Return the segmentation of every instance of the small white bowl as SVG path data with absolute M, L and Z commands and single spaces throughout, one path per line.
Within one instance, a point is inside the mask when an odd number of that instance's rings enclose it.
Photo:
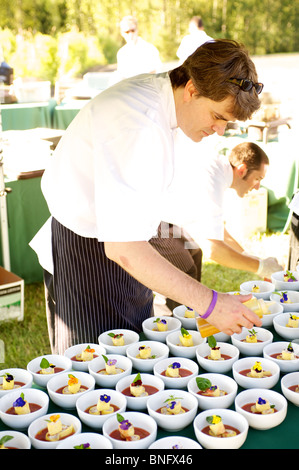
M 69 437 L 61 442 L 61 443 L 57 445 L 56 449 L 73 449 L 77 446 L 88 444 L 90 449 L 113 449 L 111 441 L 105 437 L 97 433 L 87 432 L 83 432 Z
M 204 369 L 210 372 L 224 373 L 229 372 L 232 368 L 233 364 L 238 360 L 240 352 L 238 348 L 232 344 L 227 343 L 223 342 L 217 342 L 217 346 L 221 347 L 221 354 L 227 355 L 231 357 L 224 360 L 213 360 L 206 358 L 210 353 L 210 348 L 207 342 L 197 347 L 196 354 L 197 360 L 200 366 Z
M 12 430 L 8 430 L 10 431 L 0 431 L 0 440 L 5 436 L 10 436 L 14 438 L 10 440 L 6 443 L 5 442 L 5 447 L 11 447 L 15 449 L 23 449 L 27 450 L 31 448 L 31 442 L 27 435 L 21 432 Z
M 188 329 L 186 330 L 192 329 L 196 329 L 196 318 L 199 316 L 197 312 L 195 312 L 195 317 L 193 318 L 187 318 L 184 316 L 187 309 L 188 308 L 184 305 L 179 305 L 173 309 L 173 316 L 181 322 L 183 328 Z
M 237 383 L 230 377 L 222 374 L 216 373 L 206 373 L 193 378 L 189 381 L 188 386 L 188 391 L 197 398 L 199 408 L 203 410 L 217 408 L 227 408 L 231 406 L 234 401 L 235 397 L 237 393 L 238 387 Z M 217 397 L 211 397 L 205 396 L 198 394 L 199 390 L 196 379 L 199 378 L 204 378 L 210 380 L 212 385 L 217 385 L 219 388 L 227 393 L 226 395 Z
M 98 372 L 101 370 L 105 369 L 105 361 L 103 356 L 94 359 L 89 363 L 88 368 L 89 373 L 95 378 L 96 384 L 101 387 L 108 388 L 114 388 L 117 382 L 122 378 L 126 376 L 131 374 L 132 370 L 132 362 L 127 356 L 113 354 L 105 355 L 108 359 L 117 360 L 116 367 L 124 371 L 119 373 L 106 375 Z
M 58 374 L 70 371 L 72 368 L 72 361 L 68 358 L 62 355 L 45 355 L 37 357 L 30 361 L 27 365 L 27 370 L 32 374 L 34 383 L 41 387 L 46 388 L 48 382 L 53 376 L 53 374 L 42 374 L 38 373 L 41 368 L 40 365 L 42 359 L 44 358 L 57 367 L 62 368 L 62 371 L 57 373 Z
M 273 301 L 265 301 L 267 307 L 269 311 L 269 313 L 264 313 L 262 319 L 262 327 L 271 327 L 273 323 L 273 318 L 274 320 L 275 316 L 283 312 L 283 305 Z
M 31 388 L 19 391 L 17 390 L 11 391 L 11 393 L 4 396 L 0 399 L 0 417 L 3 423 L 9 427 L 13 429 L 19 430 L 26 429 L 30 424 L 33 421 L 41 416 L 45 415 L 48 411 L 49 403 L 49 398 L 47 394 L 43 391 L 36 389 Z M 24 393 L 24 398 L 27 402 L 36 404 L 42 407 L 40 409 L 35 411 L 28 414 L 20 415 L 8 414 L 6 411 L 13 406 L 13 403 L 19 398 L 21 393 Z
M 155 365 L 153 371 L 155 376 L 156 376 L 163 380 L 164 383 L 167 388 L 177 389 L 181 389 L 187 387 L 188 382 L 199 373 L 199 365 L 194 361 L 190 359 L 183 357 L 172 357 L 160 361 Z M 184 376 L 182 373 L 182 376 L 177 378 L 175 377 L 169 377 L 162 373 L 166 370 L 168 366 L 174 363 L 175 362 L 180 363 L 180 368 L 191 372 L 191 374 Z
M 270 296 L 270 300 L 276 301 L 278 303 L 283 306 L 283 311 L 286 312 L 299 312 L 299 292 L 288 290 L 289 291 L 284 290 L 286 291 L 279 291 L 279 295 L 275 292 Z M 286 292 L 289 299 L 291 303 L 284 303 L 280 302 L 281 296 L 280 294 L 283 292 Z
M 70 347 L 64 352 L 64 356 L 68 357 L 72 362 L 72 369 L 75 370 L 86 372 L 88 372 L 88 367 L 91 361 L 79 361 L 75 359 L 76 355 L 80 355 L 84 349 L 85 350 L 89 345 L 91 347 L 90 348 L 95 350 L 94 357 L 95 358 L 101 356 L 101 355 L 106 353 L 106 351 L 104 347 L 98 344 L 94 343 L 86 343 L 82 344 L 78 344 Z
M 57 441 L 53 442 L 41 440 L 35 437 L 40 431 L 47 427 L 47 420 L 56 413 L 50 413 L 33 421 L 30 425 L 28 429 L 28 435 L 31 441 L 32 446 L 36 449 L 55 449 L 61 441 Z M 82 427 L 80 420 L 76 416 L 66 413 L 59 413 L 61 422 L 65 425 L 69 425 L 73 424 L 75 430 L 75 434 L 81 433 Z
M 282 377 L 281 382 L 281 389 L 283 394 L 287 399 L 288 400 L 296 406 L 299 406 L 299 393 L 292 390 L 291 391 L 289 387 L 296 385 L 296 386 L 299 385 L 299 372 L 294 372 L 286 374 Z
M 273 325 L 276 332 L 283 338 L 290 341 L 299 338 L 299 326 L 296 328 L 286 326 L 292 313 L 296 316 L 299 317 L 299 313 L 297 312 L 285 312 L 276 316 L 273 320 Z
M 264 430 L 270 429 L 277 426 L 283 422 L 287 413 L 287 401 L 283 395 L 272 390 L 262 389 L 249 389 L 243 391 L 238 394 L 235 400 L 235 410 L 246 418 L 250 427 L 255 429 Z M 259 414 L 244 410 L 242 407 L 247 404 L 254 403 L 258 400 L 258 397 L 269 401 L 270 405 L 275 405 L 276 412 L 269 414 Z
M 264 358 L 273 361 L 279 367 L 281 372 L 285 373 L 294 372 L 299 370 L 299 344 L 292 344 L 294 352 L 298 359 L 289 360 L 285 360 L 279 359 L 272 357 L 272 354 L 280 353 L 289 346 L 289 342 L 280 341 L 282 342 L 276 342 L 269 344 L 264 348 L 263 353 Z
M 130 385 L 136 377 L 137 374 L 133 374 L 123 378 L 119 380 L 119 381 L 116 385 L 116 391 L 123 394 L 127 400 L 127 405 L 130 410 L 138 411 L 142 411 L 147 409 L 146 405 L 149 398 L 152 394 L 142 397 L 135 397 L 130 394 L 125 394 L 123 393 L 126 388 L 130 387 Z M 153 393 L 157 393 L 160 391 L 164 390 L 164 383 L 162 379 L 151 374 L 144 373 L 146 374 L 141 373 L 140 376 L 143 386 L 149 385 L 158 389 Z
M 263 298 L 261 299 L 268 300 L 269 300 L 271 295 L 275 289 L 275 288 L 274 284 L 268 281 L 257 280 L 253 280 L 251 281 L 247 281 L 241 284 L 240 287 L 240 292 L 242 295 L 251 293 L 252 294 L 258 299 Z M 254 285 L 260 288 L 260 292 L 253 292 Z
M 180 330 L 182 324 L 181 321 L 176 318 L 168 316 L 164 316 L 160 317 L 150 317 L 143 321 L 142 327 L 144 334 L 148 340 L 159 341 L 166 342 L 166 336 L 171 332 Z M 167 321 L 168 330 L 164 331 L 158 331 L 157 327 L 156 322 L 158 319 Z
M 118 392 L 112 389 L 97 389 L 87 393 L 83 395 L 77 400 L 76 404 L 76 408 L 78 416 L 82 422 L 91 428 L 99 430 L 101 429 L 105 421 L 117 413 L 121 413 L 126 410 L 127 402 L 126 397 Z M 105 394 L 111 397 L 111 405 L 113 405 L 117 408 L 115 412 L 111 414 L 101 415 L 95 415 L 89 414 L 86 410 L 91 406 L 96 405 L 98 401 L 100 396 Z
M 115 329 L 113 330 L 109 330 L 99 335 L 98 340 L 100 345 L 105 348 L 106 352 L 109 354 L 116 354 L 125 355 L 127 348 L 133 344 L 137 343 L 139 340 L 139 334 L 131 330 L 125 329 Z M 120 334 L 124 334 L 124 346 L 113 346 L 112 339 L 109 335 L 109 333 Z
M 241 414 L 229 409 L 214 409 L 210 410 L 205 410 L 198 414 L 193 423 L 195 435 L 199 443 L 206 449 L 238 449 L 242 447 L 247 437 L 249 428 L 248 421 Z M 235 436 L 227 438 L 222 438 L 211 436 L 201 431 L 208 425 L 206 418 L 213 415 L 217 415 L 221 417 L 224 425 L 229 425 L 237 429 L 240 433 Z
M 157 424 L 153 418 L 144 413 L 131 411 L 133 412 L 127 412 L 121 413 L 124 419 L 129 421 L 135 428 L 141 428 L 149 432 L 149 435 L 139 440 L 135 441 L 126 441 L 115 439 L 109 435 L 114 431 L 117 430 L 119 423 L 116 416 L 111 417 L 104 423 L 103 428 L 103 435 L 112 441 L 113 449 L 124 449 L 128 451 L 139 449 L 148 449 L 151 444 L 156 440 L 157 432 Z
M 74 371 L 70 373 L 81 381 L 81 385 L 88 388 L 81 392 L 74 394 L 63 394 L 56 391 L 62 387 L 67 386 L 69 378 L 69 373 L 60 374 L 57 376 L 50 379 L 47 385 L 47 389 L 50 399 L 58 406 L 65 409 L 74 409 L 76 406 L 76 402 L 81 395 L 90 391 L 95 388 L 95 380 L 93 376 L 85 372 Z
M 0 371 L 0 377 L 1 384 L 2 386 L 3 380 L 2 376 L 6 374 L 7 373 L 11 374 L 14 378 L 15 383 L 15 387 L 13 390 L 21 390 L 32 387 L 33 379 L 33 378 L 32 374 L 28 371 L 24 369 L 18 368 L 8 368 Z M 3 390 L 1 387 L 0 392 L 0 398 L 8 393 L 10 393 L 12 390 Z M 17 387 L 16 386 L 16 382 L 19 382 L 23 384 Z
M 147 409 L 149 414 L 157 423 L 160 428 L 170 432 L 178 432 L 185 428 L 192 423 L 196 415 L 198 408 L 198 400 L 191 394 L 189 392 L 178 389 L 168 389 L 151 396 L 147 402 Z M 180 399 L 182 407 L 188 410 L 184 413 L 175 415 L 167 415 L 156 411 L 167 404 L 165 401 L 171 397 L 175 399 Z
M 183 449 L 181 450 L 188 449 L 202 449 L 202 448 L 198 442 L 192 439 L 182 436 L 170 436 L 159 439 L 152 444 L 149 448 L 150 449 L 178 450 Z
M 174 356 L 181 357 L 185 357 L 193 360 L 196 356 L 196 351 L 198 346 L 206 342 L 206 338 L 202 338 L 199 332 L 194 330 L 187 330 L 189 334 L 191 334 L 193 341 L 194 345 L 189 347 L 181 346 L 179 337 L 181 336 L 181 331 L 177 331 L 169 334 L 166 338 L 166 343 L 170 349 L 170 353 Z
M 262 357 L 245 357 L 235 362 L 232 367 L 233 377 L 238 384 L 245 389 L 254 388 L 261 388 L 270 389 L 275 386 L 279 379 L 280 375 L 280 369 L 278 365 L 273 361 Z M 243 371 L 252 368 L 256 361 L 261 362 L 262 367 L 264 371 L 270 371 L 272 375 L 268 377 L 258 378 L 249 377 L 240 373 Z
M 243 328 L 241 334 L 236 334 L 236 333 L 231 336 L 232 344 L 236 346 L 239 350 L 241 354 L 248 356 L 257 356 L 262 355 L 264 347 L 273 341 L 273 335 L 268 329 L 255 327 L 252 329 L 257 333 L 257 337 L 258 343 L 250 343 L 243 341 L 249 333 L 249 329 Z
M 284 280 L 284 276 L 286 273 L 286 271 L 280 271 L 276 272 L 271 275 L 271 280 L 274 285 L 276 290 L 280 291 L 293 290 L 298 291 L 299 289 L 299 272 L 290 270 L 289 272 L 297 279 L 291 282 L 285 281 Z
M 137 371 L 144 372 L 152 372 L 155 364 L 159 361 L 168 357 L 169 355 L 169 349 L 167 345 L 163 343 L 156 341 L 144 341 L 140 342 L 132 344 L 134 345 L 129 346 L 126 352 L 127 356 L 132 362 L 133 366 Z M 142 359 L 138 357 L 139 353 L 139 348 L 143 346 L 150 347 L 151 349 L 151 353 L 154 357 L 147 359 Z

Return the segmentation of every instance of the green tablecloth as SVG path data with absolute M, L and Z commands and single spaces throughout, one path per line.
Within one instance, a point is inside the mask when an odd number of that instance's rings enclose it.
M 26 283 L 39 282 L 43 281 L 43 273 L 35 252 L 30 248 L 28 244 L 49 216 L 48 208 L 41 192 L 40 185 L 41 178 L 37 177 L 23 180 L 10 181 L 6 183 L 6 188 L 11 188 L 11 192 L 6 196 L 7 202 L 8 223 L 10 250 L 11 271 L 24 279 Z M 2 265 L 2 252 L 1 250 L 0 261 Z
M 53 115 L 53 129 L 60 129 L 65 130 L 85 104 L 86 104 L 91 100 L 73 100 L 68 102 L 62 103 L 54 108 Z
M 52 128 L 52 117 L 53 109 L 56 103 L 55 99 L 48 102 L 30 103 L 24 103 L 1 105 L 2 129 L 3 131 L 10 130 L 23 130 L 43 127 L 48 128 Z
M 299 449 L 298 436 L 299 408 L 288 401 L 288 408 L 287 415 L 284 421 L 278 426 L 268 430 L 256 430 L 250 427 L 247 438 L 241 449 Z M 189 426 L 177 433 L 170 433 L 158 428 L 157 439 L 171 435 L 181 435 L 197 441 L 192 423 Z M 61 413 L 66 412 L 74 415 L 78 417 L 76 410 L 74 409 L 66 411 L 58 407 L 50 400 L 49 413 Z M 82 423 L 82 432 L 94 432 L 96 431 Z M 280 341 L 283 339 L 277 335 L 273 328 L 269 328 L 274 336 L 274 341 Z M 272 389 L 281 394 L 280 380 L 274 388 Z M 10 429 L 0 421 L 0 431 Z M 199 374 L 204 374 L 206 371 L 200 367 Z M 239 394 L 244 388 L 238 387 Z M 140 336 L 141 340 L 145 338 L 142 333 Z M 203 411 L 198 408 L 197 414 Z M 226 374 L 232 377 L 232 372 Z M 234 405 L 229 408 L 235 410 Z M 126 411 L 132 411 L 128 407 Z M 133 369 L 133 373 L 138 372 Z M 97 385 L 95 389 L 100 389 Z M 240 358 L 244 357 L 240 354 Z M 281 378 L 285 374 L 281 374 Z M 142 411 L 146 413 L 146 410 Z

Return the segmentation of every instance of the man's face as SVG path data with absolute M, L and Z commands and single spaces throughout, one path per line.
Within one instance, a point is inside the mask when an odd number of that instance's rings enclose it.
M 200 142 L 203 138 L 216 133 L 220 136 L 224 134 L 228 121 L 234 121 L 235 117 L 231 114 L 230 110 L 232 107 L 232 97 L 228 97 L 224 100 L 220 102 L 217 102 L 204 97 L 198 96 L 197 92 L 190 79 L 183 91 L 180 91 L 180 98 L 176 102 L 177 123 L 184 133 L 195 142 Z
M 240 175 L 236 180 L 233 186 L 237 193 L 239 197 L 243 197 L 247 194 L 254 189 L 259 190 L 262 179 L 265 177 L 268 165 L 262 163 L 258 170 L 253 170 L 248 173 L 246 168 L 244 174 Z
M 121 26 L 121 34 L 122 36 L 128 44 L 134 44 L 137 40 L 138 35 L 137 28 L 137 27 L 133 22 L 127 21 L 128 22 L 123 22 Z

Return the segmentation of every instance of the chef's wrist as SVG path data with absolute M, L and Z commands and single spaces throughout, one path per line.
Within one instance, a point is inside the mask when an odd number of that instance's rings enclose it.
M 203 319 L 207 319 L 210 316 L 214 309 L 215 308 L 218 296 L 218 293 L 216 291 L 212 290 L 212 299 L 210 304 L 208 308 L 204 314 L 199 316 Z

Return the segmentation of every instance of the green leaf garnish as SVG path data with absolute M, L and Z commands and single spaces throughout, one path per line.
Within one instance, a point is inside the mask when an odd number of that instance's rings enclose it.
M 139 372 L 134 379 L 132 383 L 134 383 L 138 381 L 141 381 L 141 376 Z
M 208 344 L 210 347 L 211 348 L 215 348 L 217 344 L 216 340 L 214 336 L 209 336 L 208 339 Z
M 102 355 L 102 356 L 104 360 L 106 364 L 108 360 L 108 359 L 105 355 Z
M 208 416 L 207 418 L 206 416 L 206 420 L 209 424 L 213 424 L 213 416 Z M 216 415 L 217 417 L 221 419 L 222 418 L 218 415 Z
M 212 385 L 211 381 L 209 379 L 197 377 L 196 379 L 196 383 L 199 389 L 199 390 L 204 391 L 210 388 Z
M 0 439 L 0 444 L 1 446 L 4 445 L 4 444 L 14 438 L 13 437 L 13 436 L 6 435 L 4 436 Z
M 180 397 L 174 397 L 174 395 L 170 395 L 170 397 L 165 400 L 164 403 L 171 401 L 183 399 Z
M 121 414 L 117 413 L 117 418 L 118 422 L 122 423 L 121 422 L 125 419 L 124 418 Z
M 45 358 L 42 358 L 41 362 L 40 363 L 40 367 L 43 369 L 45 369 L 49 367 L 50 365 L 49 361 Z
M 189 335 L 189 332 L 185 329 L 182 327 L 181 330 L 181 334 L 184 335 Z

